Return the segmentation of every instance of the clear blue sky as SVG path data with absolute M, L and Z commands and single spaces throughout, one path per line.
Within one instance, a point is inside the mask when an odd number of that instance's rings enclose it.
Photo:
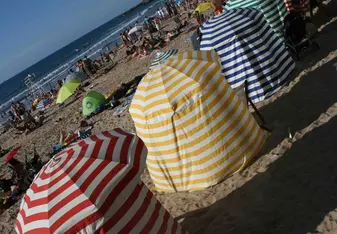
M 92 30 L 139 3 L 142 0 L 42 0 L 0 0 L 0 83 L 15 75 L 45 57 Z

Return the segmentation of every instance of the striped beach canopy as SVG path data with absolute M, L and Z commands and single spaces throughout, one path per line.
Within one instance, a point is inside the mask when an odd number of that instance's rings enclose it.
M 218 55 L 213 51 L 194 51 L 175 55 L 165 63 L 153 69 L 144 77 L 139 85 L 130 107 L 130 113 L 134 121 L 137 133 L 145 143 L 148 149 L 147 166 L 156 189 L 160 191 L 169 192 L 199 190 L 214 185 L 243 168 L 245 164 L 257 154 L 264 143 L 265 135 L 248 110 L 221 74 L 221 67 L 218 61 Z
M 53 103 L 53 99 L 47 98 L 48 99 L 44 99 L 40 101 L 36 107 L 38 110 L 45 110 L 45 109 L 47 106 L 52 104 Z
M 61 104 L 62 103 L 74 94 L 76 90 L 81 84 L 81 80 L 79 79 L 73 79 L 63 84 L 58 93 L 58 96 L 56 102 L 57 104 Z
M 263 13 L 264 16 L 267 21 L 274 31 L 281 36 L 283 35 L 283 30 L 284 20 L 288 12 L 284 1 L 287 1 L 285 0 L 230 0 L 226 3 L 225 8 L 225 10 L 230 10 L 240 8 L 253 8 L 258 10 Z
M 255 9 L 237 9 L 226 11 L 222 14 L 216 16 L 207 22 L 200 28 L 202 35 L 201 46 L 201 50 L 215 50 L 220 57 L 221 61 L 223 75 L 234 89 L 240 86 L 247 80 L 248 84 L 248 94 L 250 99 L 255 103 L 263 100 L 271 96 L 285 84 L 288 76 L 294 70 L 295 65 L 283 42 L 271 29 L 265 20 L 262 13 L 256 10 Z
M 69 147 L 52 158 L 42 169 L 35 178 L 22 201 L 16 223 L 16 233 L 52 233 L 56 234 L 75 233 L 87 234 L 96 233 L 154 233 L 158 234 L 185 233 L 155 198 L 139 178 L 144 169 L 147 151 L 142 141 L 136 136 L 119 129 L 111 131 L 106 131 L 81 141 Z
M 163 52 L 159 52 L 155 54 L 154 58 L 151 63 L 150 65 L 150 69 L 151 69 L 156 66 L 164 62 L 169 58 L 174 55 L 178 53 L 178 50 L 176 49 L 172 49 L 174 50 L 170 50 Z

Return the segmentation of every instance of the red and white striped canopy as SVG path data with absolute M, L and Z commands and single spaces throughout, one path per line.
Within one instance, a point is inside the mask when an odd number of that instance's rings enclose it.
M 156 199 L 139 178 L 144 169 L 147 152 L 143 142 L 136 136 L 125 132 L 119 128 L 112 131 L 104 132 L 81 141 L 77 144 L 72 146 L 55 156 L 46 164 L 35 178 L 22 201 L 16 224 L 16 232 L 28 234 L 33 233 L 41 234 L 48 233 L 100 233 L 185 233 Z

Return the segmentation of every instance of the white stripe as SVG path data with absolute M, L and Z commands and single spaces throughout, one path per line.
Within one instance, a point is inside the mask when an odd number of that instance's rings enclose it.
M 133 181 L 128 181 L 128 183 L 126 187 L 121 191 L 117 191 L 118 195 L 114 201 L 113 204 L 109 204 L 110 206 L 105 216 L 105 222 L 117 212 L 119 208 L 123 205 L 125 200 L 131 193 L 139 182 L 139 176 L 136 175 L 132 180 Z M 111 194 L 112 188 L 116 185 L 115 181 L 111 181 L 107 187 L 104 192 L 107 194 Z M 126 171 L 122 174 L 117 175 L 114 179 L 114 180 L 119 179 L 119 181 L 126 176 L 126 175 L 130 170 L 134 170 L 130 167 L 128 167 Z M 100 203 L 99 206 L 101 206 L 107 198 L 107 196 L 100 196 L 99 199 Z
M 180 117 L 179 122 L 175 123 L 175 125 L 174 130 L 177 131 L 178 136 L 182 134 L 186 131 L 184 130 L 177 130 L 178 128 L 182 128 L 182 127 L 187 130 L 190 131 L 196 127 L 198 127 L 193 124 L 188 126 L 184 123 L 186 122 L 197 115 L 198 116 L 203 116 L 203 114 L 201 114 L 205 111 L 201 108 L 197 108 L 193 111 L 189 112 Z M 221 106 L 228 100 L 231 94 L 231 92 L 225 92 L 227 93 L 223 93 L 219 98 L 219 95 L 212 95 L 207 99 L 203 99 L 205 107 L 206 106 L 207 106 L 212 102 L 215 100 L 219 100 L 214 106 L 213 108 L 208 111 L 208 115 L 210 116 L 214 115 L 216 111 L 218 111 Z M 151 128 L 151 134 L 155 134 L 159 133 L 163 131 L 162 127 L 158 128 Z M 174 139 L 172 138 L 168 138 L 171 136 L 167 136 L 163 137 L 156 137 L 156 141 L 160 142 L 164 141 L 168 139 Z M 224 89 L 227 85 L 228 89 L 229 87 L 227 84 L 224 80 L 219 87 L 219 91 Z M 138 131 L 146 133 L 148 132 L 148 128 L 144 129 L 138 127 L 137 130 Z M 165 128 L 166 131 L 173 130 L 173 126 L 166 125 Z M 150 138 L 142 137 L 143 141 L 147 141 L 151 140 L 151 136 Z M 135 122 L 139 122 L 137 118 L 133 117 Z M 130 112 L 136 112 L 135 109 L 130 109 Z M 234 103 L 236 99 L 234 97 L 233 101 Z M 138 123 L 142 123 L 141 121 Z M 139 113 L 138 111 L 137 114 Z
M 224 75 L 228 80 L 233 88 L 239 87 L 244 81 L 244 80 L 234 83 L 234 81 L 246 78 L 251 82 L 255 82 L 248 87 L 249 96 L 254 103 L 264 100 L 267 96 L 263 88 L 266 84 L 272 88 L 275 86 L 275 88 L 269 91 L 268 96 L 274 93 L 279 89 L 278 84 L 284 80 L 293 68 L 292 66 L 277 80 L 270 83 L 266 80 L 270 80 L 277 76 L 282 70 L 292 62 L 288 53 L 286 52 L 281 55 L 281 52 L 286 51 L 280 39 L 270 30 L 261 38 L 258 41 L 250 43 L 250 45 L 243 46 L 239 41 L 219 51 L 220 46 L 224 46 L 229 41 L 233 40 L 233 37 L 226 39 L 224 38 L 233 33 L 241 37 L 245 37 L 244 41 L 248 42 L 248 41 L 257 39 L 257 34 L 246 36 L 248 34 L 263 24 L 263 28 L 259 31 L 262 33 L 268 26 L 262 20 L 255 25 L 252 19 L 246 23 L 242 23 L 249 19 L 243 15 L 249 12 L 257 19 L 261 14 L 249 9 L 240 9 L 238 10 L 227 11 L 223 14 L 215 17 L 207 23 L 200 29 L 203 34 L 201 45 L 201 50 L 217 49 L 221 59 L 223 65 L 223 71 Z M 248 58 L 251 54 L 255 54 L 258 56 L 257 61 L 261 61 L 268 56 L 272 57 L 263 63 L 259 63 L 256 67 L 252 67 L 252 61 L 248 61 L 243 64 L 239 64 L 242 60 Z M 240 58 L 234 58 L 235 55 L 243 52 L 252 46 L 256 46 L 262 41 L 266 42 L 260 45 L 254 51 L 244 55 Z M 276 68 L 276 71 L 261 80 L 259 79 L 260 74 L 266 74 Z M 253 26 L 238 35 L 237 31 L 248 25 L 252 25 Z M 249 70 L 243 71 L 233 77 L 229 76 L 247 67 L 251 67 Z M 232 53 L 228 55 L 223 54 L 226 52 L 235 49 L 237 49 L 236 53 Z M 287 57 L 289 58 L 288 63 L 281 64 L 281 60 Z M 270 54 L 273 49 L 280 45 L 281 44 L 280 48 L 274 53 Z M 236 63 L 239 65 L 228 70 L 228 67 L 233 67 Z M 261 69 L 259 68 L 264 67 L 262 71 L 257 72 L 256 69 Z M 256 87 L 261 87 L 257 90 L 251 90 Z M 267 51 L 265 53 L 261 53 L 262 49 Z M 265 94 L 260 97 L 254 97 L 261 94 Z M 277 43 L 272 43 L 273 40 L 277 40 Z M 255 74 L 253 75 L 248 78 L 248 74 Z M 237 19 L 241 19 L 237 22 L 233 22 Z M 232 31 L 226 31 L 231 27 Z M 275 64 L 271 65 L 272 62 L 276 62 Z M 216 41 L 221 42 L 216 44 Z
M 183 171 L 184 173 L 188 173 L 198 169 L 203 169 L 217 161 L 225 155 L 236 147 L 239 142 L 242 142 L 243 138 L 248 134 L 252 134 L 248 141 L 243 144 L 246 145 L 250 144 L 258 132 L 257 131 L 251 132 L 252 127 L 255 123 L 251 121 L 249 125 L 242 135 L 241 134 L 237 140 L 233 144 L 229 145 L 227 149 L 222 151 L 223 154 L 219 154 L 211 160 L 206 162 L 202 164 L 192 165 Z M 211 154 L 218 151 L 222 146 L 224 142 L 228 141 L 230 137 L 232 137 L 237 132 L 231 131 L 223 140 L 218 142 L 211 147 L 200 154 L 195 156 L 182 159 L 178 162 L 166 162 L 165 165 L 166 168 L 175 167 L 181 167 L 181 165 L 188 163 L 192 161 L 197 161 L 209 156 Z M 161 165 L 154 164 L 148 161 L 147 160 L 147 164 L 153 168 L 161 169 Z M 163 159 L 158 156 L 151 157 L 151 155 L 148 155 L 148 159 L 156 160 L 156 158 Z M 230 157 L 230 158 L 239 153 L 245 148 L 241 149 L 238 149 L 234 155 Z M 203 141 L 204 145 L 211 144 L 209 141 Z M 214 134 L 214 138 L 222 132 L 219 131 Z M 200 147 L 196 147 L 194 148 L 200 149 Z M 165 157 L 165 160 L 169 160 L 169 159 Z M 173 158 L 177 158 L 176 154 L 175 157 Z M 151 168 L 148 169 L 151 170 Z
M 220 164 L 215 167 L 200 174 L 194 174 L 190 176 L 189 177 L 189 178 L 194 180 L 201 179 L 209 177 L 214 174 L 221 170 L 232 162 L 236 160 L 249 146 L 252 142 L 252 138 L 253 140 L 257 135 L 259 130 L 255 130 L 255 131 L 250 134 L 252 134 L 248 141 L 241 147 L 230 157 L 221 164 Z M 233 150 L 233 148 L 238 147 L 237 144 L 231 144 L 230 148 L 221 154 L 222 153 L 220 153 L 208 161 L 204 163 L 195 165 L 188 167 L 182 171 L 170 171 L 168 176 L 183 175 L 183 174 L 187 175 L 192 172 L 198 170 L 202 170 L 215 163 L 220 161 L 229 151 Z M 186 177 L 183 178 L 173 179 L 171 180 L 175 183 L 181 183 L 182 181 L 186 181 Z M 153 171 L 149 168 L 150 173 L 155 175 L 162 176 L 162 174 L 155 171 Z M 166 183 L 167 180 L 165 180 L 157 178 L 152 178 L 155 180 L 162 183 Z M 217 152 L 218 148 L 214 148 L 216 149 L 212 149 L 212 154 L 213 153 Z M 247 156 L 251 155 L 252 154 L 248 153 Z M 169 168 L 169 166 L 166 167 Z
M 178 192 L 180 190 L 188 191 L 192 190 L 196 188 L 204 188 L 215 185 L 216 184 L 223 179 L 230 175 L 228 169 L 225 173 L 220 176 L 213 179 L 205 183 L 188 184 L 187 186 L 175 186 Z M 167 186 L 164 186 L 157 184 L 156 183 L 156 188 L 164 190 L 172 190 L 172 188 L 168 183 Z M 231 167 L 231 168 L 235 168 L 237 166 L 242 165 L 242 160 L 239 160 L 239 162 Z M 254 145 L 254 148 L 251 150 L 253 151 L 257 149 L 258 145 Z M 258 142 L 260 142 L 262 141 L 261 137 L 260 137 Z M 220 168 L 223 168 L 223 165 L 219 165 Z M 211 178 L 210 176 L 209 178 Z
M 237 121 L 238 117 L 242 114 L 243 108 L 244 110 L 243 104 L 240 105 L 237 111 L 234 110 L 236 104 L 238 100 L 235 100 L 229 104 L 229 107 L 224 110 L 224 114 L 217 117 L 218 121 L 221 121 L 220 117 L 224 118 L 229 112 L 234 111 L 236 112 L 231 117 L 231 118 L 226 121 L 220 128 L 214 131 L 213 130 L 212 139 L 214 139 L 223 132 L 230 128 L 234 121 Z M 216 123 L 213 123 L 216 121 L 211 121 L 213 122 L 210 122 L 206 129 L 202 129 L 191 138 L 187 138 L 178 143 L 180 144 L 178 145 L 184 145 L 184 154 L 189 153 L 195 151 L 195 149 L 199 149 L 204 147 L 208 145 L 209 143 L 209 138 L 207 138 L 195 145 L 189 148 L 185 148 L 186 146 L 185 145 L 190 143 L 196 139 L 199 136 L 207 132 L 214 127 Z M 168 145 L 170 146 L 160 146 L 160 151 L 171 150 L 172 146 Z M 245 113 L 243 118 L 238 125 L 239 126 L 245 122 L 248 118 L 248 113 Z M 148 158 L 151 159 L 151 151 L 156 151 L 157 147 L 153 148 L 148 146 L 149 153 Z M 175 158 L 175 154 L 165 154 L 165 159 Z M 231 129 L 229 135 L 233 135 L 238 130 L 236 129 Z M 199 119 L 200 123 L 202 123 L 204 119 Z M 183 133 L 185 129 L 183 129 L 181 134 L 184 134 Z M 176 136 L 180 136 L 176 133 L 175 134 Z M 176 137 L 172 138 L 176 140 Z M 194 124 L 198 125 L 198 123 Z M 204 118 L 205 116 L 201 117 Z
M 57 233 L 62 234 L 64 233 L 71 227 L 79 221 L 93 213 L 97 212 L 96 206 L 92 205 L 88 207 L 75 214 L 76 215 L 72 216 L 67 220 L 62 219 L 62 214 L 59 218 L 63 221 L 61 226 L 54 232 Z
M 152 195 L 151 200 L 150 198 L 150 203 L 148 207 L 144 213 L 141 219 L 140 220 L 130 232 L 130 234 L 137 234 L 146 226 L 148 221 L 150 220 L 151 216 L 155 209 L 155 206 L 157 202 L 156 198 Z M 146 187 L 145 185 L 144 187 Z
M 125 210 L 124 213 L 123 217 L 121 217 L 115 225 L 114 225 L 112 230 L 111 231 L 113 230 L 114 233 L 117 233 L 123 229 L 136 213 L 139 209 L 143 203 L 143 199 L 148 191 L 148 190 L 144 184 L 136 200 L 129 210 Z M 125 201 L 123 202 L 127 202 L 127 199 L 130 197 L 124 197 Z M 130 190 L 130 196 L 132 192 Z M 137 187 L 133 188 L 136 189 L 136 188 Z
M 164 219 L 164 215 L 166 211 L 162 206 L 159 210 L 158 218 L 157 219 L 150 233 L 151 234 L 159 234 L 160 227 L 162 226 L 164 220 L 162 219 Z
M 18 216 L 18 221 L 22 224 L 23 232 L 42 227 L 48 228 L 60 218 L 68 211 L 78 204 L 87 200 L 89 195 L 94 191 L 98 181 L 102 180 L 103 178 L 117 163 L 111 162 L 104 170 L 100 171 L 88 188 L 85 193 L 78 196 L 68 203 L 63 206 L 48 220 L 38 220 L 24 226 L 21 215 Z M 64 198 L 79 187 L 97 167 L 102 161 L 101 159 L 97 159 L 91 163 L 89 167 L 80 177 L 77 182 L 61 193 L 61 195 L 46 204 L 28 209 L 27 205 L 23 200 L 20 207 L 26 210 L 27 215 L 40 213 L 42 211 L 48 211 L 60 202 L 61 197 Z M 108 192 L 123 178 L 127 171 L 131 170 L 134 163 L 134 157 L 138 139 L 134 137 L 130 145 L 131 149 L 129 149 L 127 157 L 130 164 L 110 181 L 108 187 L 104 189 L 103 194 Z M 79 164 L 72 170 L 68 176 L 67 176 L 54 186 L 45 191 L 43 191 L 37 194 L 33 194 L 31 190 L 26 193 L 31 193 L 32 200 L 36 200 L 36 195 L 41 197 L 49 195 L 51 191 L 56 189 L 70 179 L 83 165 L 83 164 L 89 160 L 88 158 L 82 158 Z M 78 221 L 90 214 L 96 211 L 96 206 L 92 205 L 73 216 L 63 224 L 55 233 L 62 233 Z M 130 188 L 130 187 L 134 187 L 135 183 L 138 184 L 139 176 L 142 172 L 142 170 L 140 170 L 134 179 L 115 201 L 114 205 L 119 204 L 119 201 L 123 200 Z M 108 145 L 108 141 L 111 138 L 107 138 L 100 134 L 98 134 L 98 138 L 103 139 L 104 141 L 100 150 L 99 155 L 94 155 L 99 158 L 103 158 Z M 62 153 L 59 157 L 63 160 L 53 168 L 49 167 L 55 162 L 50 161 L 45 168 L 50 173 L 57 168 L 68 155 Z M 42 181 L 41 179 L 37 178 L 36 181 L 40 181 L 45 184 L 49 183 L 60 176 L 62 172 L 59 172 L 51 178 Z M 144 168 L 146 150 L 144 146 L 143 148 L 140 165 L 141 168 Z M 60 171 L 66 170 L 77 159 L 71 157 L 70 162 Z M 92 140 L 88 139 L 86 142 L 90 144 L 88 150 L 92 152 L 92 149 L 95 144 Z M 80 152 L 80 147 L 74 146 L 75 153 L 74 157 Z M 98 201 L 105 201 L 102 194 L 98 197 Z M 82 232 L 85 233 L 93 229 L 88 228 Z M 120 135 L 115 132 L 109 132 L 115 135 Z M 98 220 L 95 224 L 98 224 L 102 221 Z M 124 142 L 118 142 L 118 144 L 122 144 Z M 116 151 L 120 153 L 120 149 Z

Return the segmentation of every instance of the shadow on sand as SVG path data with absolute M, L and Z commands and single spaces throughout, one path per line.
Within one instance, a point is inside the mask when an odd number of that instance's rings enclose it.
M 321 223 L 325 215 L 337 207 L 337 150 L 337 118 L 333 118 L 331 121 L 315 129 L 293 144 L 291 149 L 283 156 L 271 164 L 266 172 L 258 174 L 251 180 L 224 198 L 218 201 L 209 207 L 185 214 L 182 224 L 188 233 L 210 233 L 214 234 L 233 233 L 305 233 L 315 231 L 316 227 Z M 293 133 L 308 126 L 316 120 L 332 106 L 337 102 L 337 72 L 333 64 L 337 63 L 337 59 L 335 59 L 303 77 L 300 82 L 293 87 L 291 91 L 268 105 L 260 109 L 262 114 L 273 127 L 274 131 L 268 140 L 261 155 L 273 149 L 289 136 L 288 127 Z M 314 64 L 321 58 L 326 57 L 329 53 L 337 48 L 337 21 L 326 27 L 317 41 L 321 44 L 322 49 L 316 53 Z
M 272 164 L 266 172 L 256 175 L 252 180 L 223 199 L 206 208 L 186 215 L 183 225 L 189 233 L 232 233 L 288 233 L 306 233 L 314 230 L 322 221 L 325 215 L 337 207 L 337 162 L 336 158 L 337 146 L 336 142 L 337 136 L 337 119 L 335 118 L 328 123 L 310 133 L 301 140 L 294 144 L 292 149 L 288 153 Z
M 325 8 L 325 12 L 319 10 L 318 14 L 313 17 L 312 21 L 317 27 L 321 27 L 323 25 L 328 24 L 321 30 L 314 39 L 319 45 L 320 49 L 316 51 L 313 51 L 296 63 L 296 67 L 293 73 L 290 77 L 290 81 L 300 74 L 303 70 L 309 68 L 314 65 L 322 59 L 326 57 L 332 50 L 332 48 L 336 50 L 337 27 L 337 23 L 335 22 L 327 24 L 333 18 L 337 16 L 337 0 L 332 0 Z
M 277 146 L 285 138 L 289 136 L 289 129 L 291 133 L 299 131 L 306 127 L 314 121 L 332 105 L 337 101 L 337 92 L 331 87 L 337 87 L 337 76 L 336 69 L 333 65 L 337 63 L 336 59 L 333 60 L 302 77 L 300 81 L 294 86 L 290 92 L 277 99 L 272 103 L 260 108 L 260 112 L 272 128 L 273 132 L 262 151 L 261 155 L 268 152 Z M 289 79 L 291 80 L 298 76 L 303 70 L 309 68 L 328 56 L 333 51 L 337 49 L 337 20 L 324 28 L 320 33 L 316 40 L 320 45 L 321 49 L 310 54 L 301 61 L 297 62 L 295 70 Z M 329 15 L 337 16 L 337 1 L 333 1 L 328 5 Z M 324 23 L 319 15 L 320 23 Z M 331 20 L 327 16 L 325 20 Z
M 333 104 L 337 102 L 337 93 L 335 87 L 337 87 L 337 74 L 336 69 L 333 64 L 337 63 L 337 59 L 333 59 L 333 60 L 302 78 L 300 82 L 294 86 L 290 92 L 277 99 L 272 103 L 262 108 L 260 112 L 271 125 L 273 127 L 273 131 L 271 135 L 268 139 L 261 154 L 266 153 L 273 149 L 286 138 L 289 137 L 289 129 L 293 136 L 294 132 L 300 131 L 308 126 L 317 119 L 318 119 L 321 114 L 326 112 Z

